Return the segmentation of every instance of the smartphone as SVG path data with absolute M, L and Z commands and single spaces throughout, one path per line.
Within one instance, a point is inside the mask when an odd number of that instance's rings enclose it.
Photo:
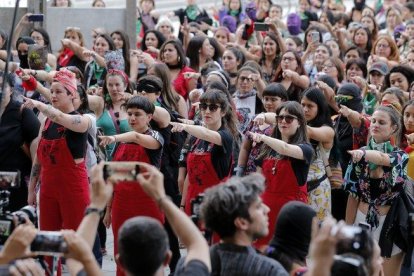
M 312 43 L 313 42 L 319 42 L 320 37 L 319 32 L 311 32 Z
M 31 22 L 43 22 L 44 20 L 44 14 L 31 14 L 33 15 L 28 16 L 28 20 Z
M 136 177 L 140 172 L 140 168 L 138 163 L 136 162 L 105 162 L 103 169 L 103 175 L 105 180 L 111 177 L 112 180 L 117 181 L 136 181 Z
M 39 231 L 30 246 L 31 251 L 39 255 L 62 256 L 63 254 L 68 252 L 68 246 L 60 232 L 52 231 Z
M 20 171 L 0 171 L 0 189 L 4 189 L 15 188 L 20 186 Z
M 268 31 L 269 29 L 269 24 L 266 23 L 256 22 L 254 24 L 254 30 L 257 31 Z

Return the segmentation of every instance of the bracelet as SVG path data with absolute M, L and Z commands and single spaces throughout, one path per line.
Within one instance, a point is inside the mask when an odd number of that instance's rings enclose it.
M 85 211 L 85 216 L 91 213 L 96 213 L 101 217 L 103 216 L 104 212 L 104 210 L 102 209 L 100 209 L 92 207 L 87 207 Z
M 114 137 L 114 142 L 117 143 L 116 135 L 112 135 L 113 139 Z
M 362 159 L 366 157 L 366 152 L 365 148 L 361 148 L 363 149 L 359 149 L 363 152 L 363 154 L 361 158 Z

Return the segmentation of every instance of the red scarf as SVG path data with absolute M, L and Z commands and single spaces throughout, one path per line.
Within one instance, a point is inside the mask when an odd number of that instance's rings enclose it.
M 58 60 L 58 64 L 62 67 L 66 67 L 71 59 L 74 55 L 74 52 L 68 48 L 65 48 L 61 54 L 60 55 Z

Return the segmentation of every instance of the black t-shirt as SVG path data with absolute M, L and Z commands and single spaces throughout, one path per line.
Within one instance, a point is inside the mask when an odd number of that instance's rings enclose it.
M 161 164 L 161 160 L 163 149 L 164 143 L 164 139 L 162 135 L 157 131 L 150 129 L 149 129 L 144 133 L 147 135 L 149 135 L 159 142 L 161 146 L 159 149 L 148 149 L 146 148 L 145 150 L 150 160 L 151 164 L 157 167 L 158 168 L 160 168 Z
M 25 108 L 21 110 L 21 104 L 12 100 L 7 106 L 3 114 L 0 125 L 0 170 L 6 171 L 19 169 L 24 177 L 30 174 L 31 166 L 31 160 L 24 152 L 21 147 L 25 142 L 28 147 L 29 145 L 38 135 L 40 127 L 40 123 L 32 110 Z
M 284 157 L 290 159 L 291 165 L 299 186 L 306 184 L 308 174 L 310 165 L 311 164 L 314 151 L 310 143 L 303 143 L 303 144 L 299 144 L 296 146 L 298 146 L 302 149 L 304 157 L 304 160 L 297 159 L 290 157 Z M 255 163 L 257 166 L 262 167 L 263 159 L 258 159 Z M 276 151 L 272 150 L 269 154 L 270 157 L 273 157 L 277 155 Z M 269 157 L 264 157 L 267 158 Z
M 42 134 L 42 137 L 47 140 L 52 140 L 61 138 L 64 134 L 69 149 L 74 159 L 84 158 L 86 153 L 88 132 L 81 133 L 72 131 L 64 127 L 59 124 L 52 122 L 50 124 L 46 131 L 45 129 Z M 73 115 L 78 114 L 75 110 L 69 114 Z M 48 123 L 46 120 L 46 124 Z
M 200 152 L 198 153 L 207 152 L 211 152 L 211 160 L 214 168 L 219 178 L 222 179 L 228 176 L 231 168 L 231 162 L 233 146 L 233 137 L 229 130 L 222 126 L 217 132 L 219 133 L 222 139 L 222 144 L 221 146 L 213 144 L 203 140 L 200 140 L 196 147 L 193 146 L 198 138 L 191 137 L 190 144 L 192 152 Z M 180 161 L 181 166 L 185 166 L 186 158 Z

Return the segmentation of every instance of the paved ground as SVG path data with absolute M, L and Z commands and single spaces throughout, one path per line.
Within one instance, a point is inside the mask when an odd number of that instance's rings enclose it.
M 113 253 L 114 242 L 113 239 L 112 228 L 109 229 L 107 229 L 107 239 L 106 243 L 107 253 L 108 254 L 103 257 L 103 264 L 102 269 L 104 273 L 105 276 L 115 275 L 116 269 L 115 259 Z

